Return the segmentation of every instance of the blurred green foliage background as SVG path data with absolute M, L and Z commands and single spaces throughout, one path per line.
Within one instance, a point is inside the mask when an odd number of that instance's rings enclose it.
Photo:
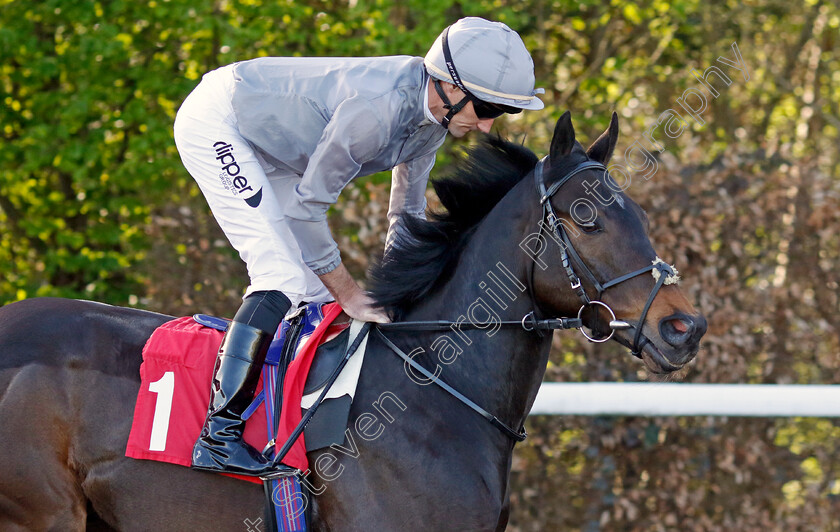
M 691 88 L 702 88 L 695 75 L 716 64 L 732 79 L 729 86 L 713 81 L 720 94 L 703 114 L 704 126 L 689 119 L 680 138 L 664 140 L 657 175 L 648 181 L 637 177 L 628 191 L 649 213 L 656 250 L 683 273 L 685 290 L 711 323 L 704 348 L 684 378 L 696 382 L 840 383 L 838 277 L 840 197 L 840 8 L 835 2 L 772 0 L 604 0 L 509 0 L 183 1 L 0 0 L 0 304 L 35 296 L 78 297 L 178 314 L 200 311 L 231 315 L 247 282 L 244 268 L 221 234 L 191 178 L 181 166 L 171 135 L 176 109 L 204 72 L 225 64 L 264 55 L 422 55 L 444 26 L 467 14 L 503 21 L 520 32 L 535 60 L 538 87 L 545 87 L 546 110 L 501 118 L 495 129 L 543 155 L 555 121 L 567 109 L 571 109 L 580 140 L 593 139 L 605 128 L 613 109 L 622 117 L 618 157 Z M 834 420 L 581 418 L 535 418 L 514 463 L 512 530 L 840 530 L 840 426 Z M 332 211 L 331 222 L 346 262 L 359 277 L 382 246 L 390 176 L 375 175 L 352 184 Z M 637 380 L 646 377 L 619 346 L 593 347 L 568 334 L 557 335 L 547 380 Z M 461 157 L 470 141 L 447 140 L 432 177 Z M 750 78 L 717 60 L 732 57 L 736 42 Z

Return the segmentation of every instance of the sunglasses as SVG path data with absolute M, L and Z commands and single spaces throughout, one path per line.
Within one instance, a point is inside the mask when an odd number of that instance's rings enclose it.
M 504 105 L 491 103 L 472 97 L 473 106 L 477 117 L 480 119 L 495 119 L 506 113 L 511 114 L 521 113 L 522 109 Z

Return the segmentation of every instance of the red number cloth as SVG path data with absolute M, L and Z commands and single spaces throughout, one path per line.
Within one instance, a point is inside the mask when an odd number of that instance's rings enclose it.
M 192 317 L 182 317 L 166 323 L 156 330 L 143 349 L 143 361 L 140 368 L 141 384 L 136 403 L 133 422 L 126 449 L 126 457 L 153 460 L 189 466 L 194 443 L 199 436 L 205 420 L 210 397 L 210 385 L 217 352 L 223 336 L 223 332 L 197 324 Z M 160 451 L 150 450 L 151 436 L 156 407 L 163 407 L 157 403 L 167 399 L 165 392 L 151 392 L 150 385 L 161 380 L 167 372 L 173 372 L 172 402 L 164 449 Z M 243 439 L 260 451 L 267 443 L 267 424 L 264 407 L 261 405 L 247 421 Z M 237 477 L 259 483 L 262 481 L 249 477 Z M 262 377 L 256 392 L 262 390 Z
M 199 436 L 205 420 L 210 397 L 210 386 L 216 355 L 223 336 L 223 332 L 197 324 L 192 317 L 182 317 L 164 324 L 155 331 L 143 350 L 143 361 L 140 368 L 141 384 L 136 403 L 133 422 L 126 449 L 126 457 L 153 460 L 189 466 L 194 443 Z M 300 405 L 306 378 L 315 353 L 330 325 L 341 312 L 341 307 L 334 303 L 323 306 L 324 318 L 288 368 L 284 388 L 283 405 Z M 263 402 L 247 421 L 243 439 L 261 452 L 268 440 L 268 423 Z M 161 409 L 171 396 L 171 410 L 165 435 L 165 448 L 159 451 L 150 449 L 156 407 Z M 278 429 L 277 451 L 302 418 L 301 408 L 283 408 Z M 304 471 L 308 468 L 304 438 L 303 433 L 282 462 Z M 155 392 L 149 387 L 165 378 L 166 372 L 173 372 L 172 388 Z M 260 479 L 230 475 L 260 484 Z M 257 395 L 263 388 L 261 376 L 257 389 Z

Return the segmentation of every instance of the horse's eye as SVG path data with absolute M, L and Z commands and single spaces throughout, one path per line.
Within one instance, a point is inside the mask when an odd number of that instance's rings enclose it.
M 593 221 L 593 222 L 580 223 L 576 224 L 586 233 L 593 233 L 600 232 L 601 228 L 598 223 Z

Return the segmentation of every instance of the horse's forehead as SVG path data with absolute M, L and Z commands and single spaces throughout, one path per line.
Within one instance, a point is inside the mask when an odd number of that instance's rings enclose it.
M 625 199 L 629 200 L 620 188 L 617 182 L 607 171 L 594 170 L 591 174 L 598 180 L 601 193 L 598 199 L 609 206 L 615 205 L 623 210 L 627 210 L 627 205 Z
M 606 198 L 606 202 L 608 202 L 610 206 L 615 205 L 619 207 L 623 210 L 627 210 L 623 193 L 615 191 L 612 187 L 607 186 L 603 187 L 608 195 Z M 606 184 L 606 177 L 602 178 L 602 183 Z
M 602 170 L 592 169 L 580 173 L 577 187 L 568 187 L 569 191 L 563 194 L 565 186 L 561 187 L 559 192 L 568 198 L 570 206 L 578 199 L 584 199 L 593 204 L 598 212 L 614 208 L 630 212 L 628 203 L 633 201 L 618 189 L 617 182 L 610 177 L 608 173 Z M 552 170 L 552 182 L 561 179 L 583 162 L 590 160 L 585 157 L 578 160 L 565 162 Z M 608 179 L 612 179 L 612 183 L 608 183 Z

